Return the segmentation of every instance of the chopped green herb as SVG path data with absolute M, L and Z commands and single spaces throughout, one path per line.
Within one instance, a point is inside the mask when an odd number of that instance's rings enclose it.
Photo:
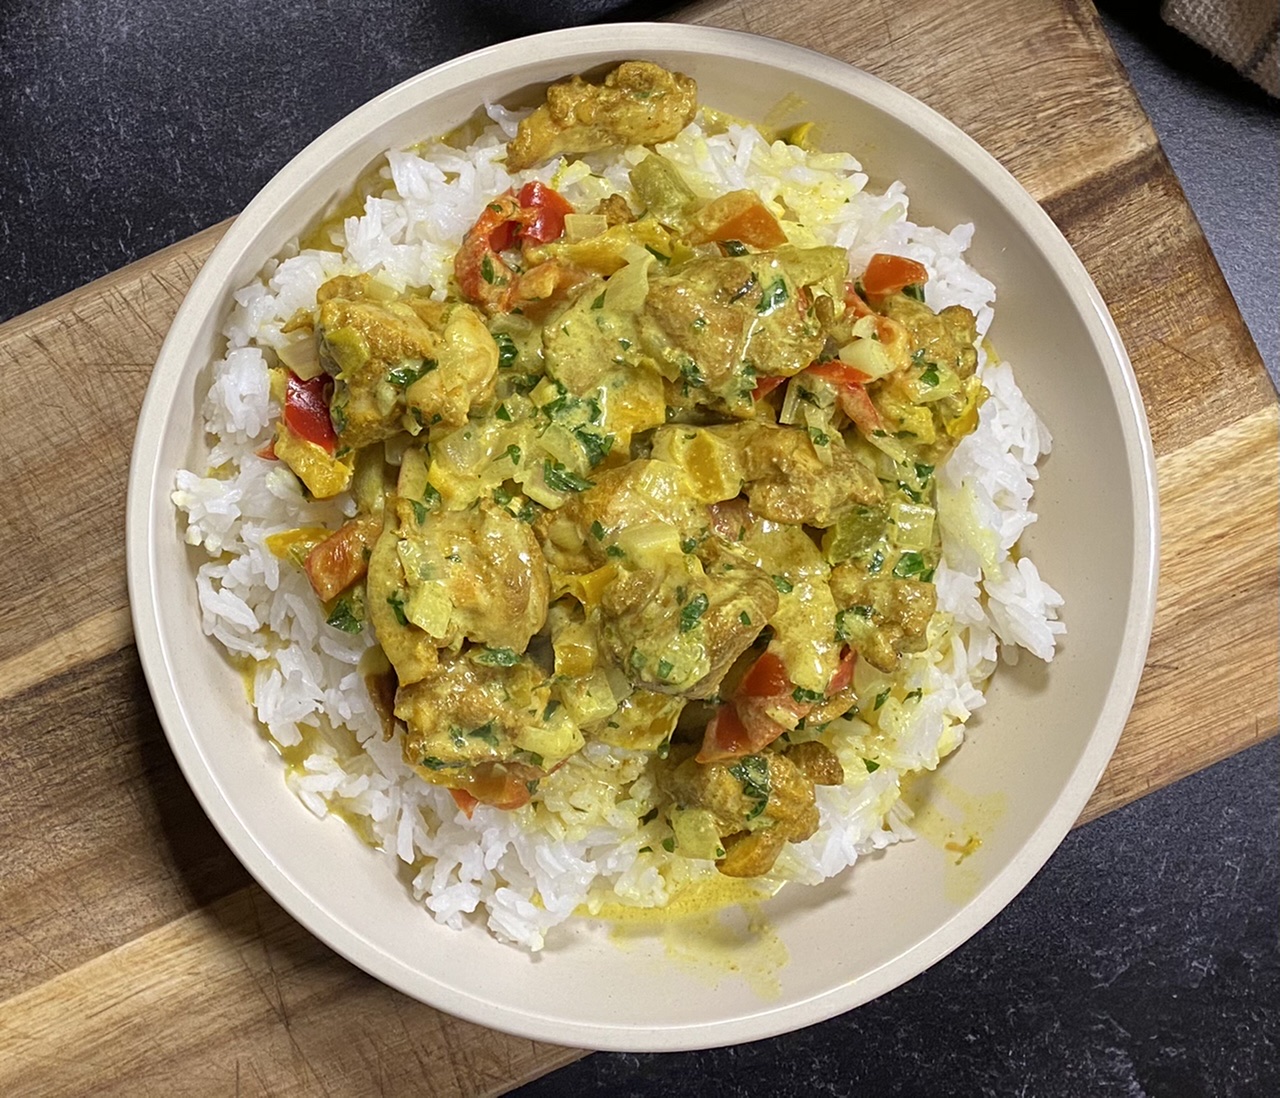
M 506 455 L 514 465 L 519 465 L 521 460 L 521 449 L 517 444 L 512 444 L 507 447 Z
M 932 476 L 934 472 L 934 466 L 929 464 L 919 463 L 915 463 L 915 470 L 917 478 L 921 485 L 925 485 Z
M 923 302 L 925 298 L 923 285 L 918 283 L 914 283 L 903 287 L 903 294 L 908 297 L 920 302 Z
M 730 303 L 735 303 L 745 297 L 754 289 L 758 282 L 757 276 L 755 272 L 751 272 L 748 278 L 742 285 L 729 299 Z
M 495 272 L 491 257 L 487 255 L 482 259 L 481 270 L 481 275 L 485 282 L 491 284 L 495 284 Z
M 792 695 L 793 699 L 800 703 L 816 704 L 824 701 L 826 696 L 823 692 L 809 689 L 797 686 L 793 690 Z
M 520 655 L 512 649 L 503 647 L 482 647 L 475 653 L 474 658 L 476 662 L 489 666 L 502 667 L 511 667 L 520 662 Z
M 648 853 L 652 852 L 652 846 L 646 845 L 639 848 L 637 852 L 640 853 Z
M 680 545 L 682 552 L 687 555 L 694 553 L 698 546 L 698 541 L 694 538 L 686 538 L 681 540 Z
M 683 607 L 680 617 L 680 633 L 686 633 L 695 628 L 709 606 L 709 599 L 705 593 L 700 592 Z
M 674 669 L 673 663 L 663 657 L 658 663 L 657 672 L 659 679 L 664 681 L 669 678 Z
M 493 491 L 493 498 L 495 502 L 501 506 L 505 507 L 513 498 L 512 493 L 501 485 Z
M 661 845 L 666 852 L 671 853 L 675 851 L 675 841 L 674 837 L 668 837 L 663 839 Z
M 670 256 L 663 254 L 651 245 L 646 244 L 645 249 L 658 260 L 659 263 L 666 265 L 670 263 Z
M 891 688 L 885 688 L 883 691 L 876 695 L 873 706 L 873 710 L 877 710 L 880 709 L 888 698 L 891 692 Z
M 505 404 L 500 404 L 497 409 L 495 414 L 497 419 L 507 422 L 512 422 L 512 417 Z
M 790 594 L 794 589 L 794 584 L 784 576 L 779 574 L 772 575 L 772 580 L 777 591 L 782 594 Z
M 513 338 L 505 332 L 499 332 L 492 335 L 499 350 L 498 367 L 504 369 L 512 367 L 518 359 L 519 353 L 518 348 Z
M 931 581 L 933 574 L 933 570 L 929 568 L 922 554 L 916 551 L 904 551 L 894 566 L 892 572 L 894 576 L 903 579 L 917 577 L 922 583 Z
M 936 365 L 931 364 L 924 369 L 920 375 L 920 381 L 924 384 L 931 386 L 937 386 L 940 380 L 940 376 Z
M 603 309 L 605 301 L 605 293 L 601 292 L 592 302 L 591 309 L 597 311 Z
M 767 760 L 758 755 L 747 755 L 729 768 L 729 773 L 740 782 L 744 796 L 756 802 L 746 819 L 751 820 L 760 815 L 766 808 L 771 790 L 770 772 Z
M 424 525 L 428 516 L 429 510 L 426 504 L 417 500 L 409 500 L 414 513 L 415 520 L 418 525 Z
M 782 277 L 777 277 L 762 293 L 761 298 L 756 310 L 759 315 L 768 315 L 785 304 L 789 296 L 785 281 Z
M 863 759 L 864 765 L 868 773 L 873 773 L 879 769 L 880 764 L 873 760 L 867 759 Z
M 922 688 L 916 688 L 905 695 L 904 700 L 910 701 L 911 700 L 919 700 L 923 694 Z
M 481 740 L 486 743 L 495 748 L 498 746 L 498 738 L 494 731 L 493 722 L 490 721 L 485 724 L 471 730 L 467 734 L 468 738 Z
M 682 362 L 680 368 L 681 375 L 684 381 L 686 390 L 690 387 L 699 388 L 705 386 L 705 378 L 699 366 L 693 359 L 686 357 Z
M 618 559 L 625 557 L 625 552 L 622 547 L 616 544 L 611 544 L 606 549 L 606 554 L 609 558 Z
M 843 643 L 848 643 L 863 631 L 859 627 L 859 622 L 867 622 L 871 620 L 873 612 L 872 606 L 859 605 L 837 612 L 835 620 L 835 627 L 836 639 Z
M 601 435 L 581 427 L 577 427 L 572 430 L 575 437 L 583 447 L 590 465 L 595 468 L 611 451 L 615 439 L 610 435 Z
M 816 428 L 809 427 L 809 435 L 811 440 L 815 446 L 827 446 L 830 442 L 829 436 L 824 432 Z
M 590 529 L 593 536 L 599 541 L 603 540 L 606 532 L 599 520 L 594 520 L 591 525 Z
M 402 626 L 407 626 L 409 623 L 405 613 L 403 600 L 401 596 L 398 592 L 393 592 L 386 600 L 393 610 L 398 623 Z
M 884 561 L 884 555 L 882 551 L 877 548 L 873 553 L 868 563 L 867 568 L 868 573 L 872 575 L 878 574 L 882 569 Z
M 434 756 L 427 756 L 422 758 L 420 765 L 428 769 L 435 771 L 457 767 L 462 764 L 446 762 Z
M 407 388 L 420 378 L 435 369 L 437 364 L 435 360 L 425 358 L 421 363 L 417 364 L 406 363 L 388 372 L 387 379 L 390 383 L 402 388 Z
M 745 626 L 750 626 L 752 623 L 751 618 L 748 612 L 744 610 L 740 613 L 739 618 L 740 623 Z
M 565 468 L 562 463 L 546 458 L 544 462 L 543 474 L 545 483 L 554 491 L 563 492 L 574 492 L 583 491 L 593 486 L 593 482 L 582 477 Z
M 543 721 L 549 721 L 560 707 L 561 703 L 556 699 L 550 699 L 544 709 L 542 716 Z
M 326 619 L 326 624 L 348 634 L 355 634 L 360 632 L 363 624 L 353 611 L 350 602 L 344 598 L 338 601 Z

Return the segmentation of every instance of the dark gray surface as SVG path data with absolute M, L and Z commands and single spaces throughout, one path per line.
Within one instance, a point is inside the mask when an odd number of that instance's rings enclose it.
M 920 978 L 859 1010 L 785 1038 L 730 1049 L 657 1056 L 598 1054 L 521 1090 L 520 1095 L 926 1095 L 1267 1095 L 1280 1092 L 1280 969 L 1277 950 L 1280 741 L 1274 740 L 1072 833 L 1038 877 L 991 925 Z M 607 16 L 652 17 L 668 5 L 585 0 L 563 4 L 479 0 L 470 4 L 373 0 L 357 5 L 296 0 L 211 0 L 189 5 L 157 0 L 0 0 L 0 318 L 12 316 L 235 213 L 286 160 L 329 124 L 380 90 L 453 55 L 503 38 Z M 1277 364 L 1278 123 L 1275 105 L 1234 81 L 1206 55 L 1173 42 L 1151 23 L 1151 4 L 1113 4 L 1109 29 L 1274 374 Z M 1212 683 L 1206 683 L 1205 710 L 1187 719 L 1212 720 Z

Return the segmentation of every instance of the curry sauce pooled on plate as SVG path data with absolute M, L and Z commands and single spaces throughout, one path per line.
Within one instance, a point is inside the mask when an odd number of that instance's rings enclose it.
M 391 162 L 398 193 L 369 199 L 367 216 L 334 230 L 342 253 L 306 250 L 271 275 L 277 323 L 248 342 L 269 372 L 274 434 L 240 466 L 264 478 L 292 471 L 295 514 L 311 508 L 324 517 L 267 533 L 262 546 L 303 570 L 323 626 L 316 643 L 342 653 L 347 713 L 327 702 L 300 722 L 329 728 L 327 755 L 296 779 L 314 807 L 365 798 L 368 814 L 399 812 L 383 842 L 420 870 L 414 888 L 446 922 L 484 902 L 499 935 L 532 945 L 580 903 L 660 906 L 683 883 L 708 874 L 818 880 L 897 836 L 884 819 L 898 796 L 897 773 L 934 765 L 952 747 L 994 661 L 996 638 L 971 581 L 940 611 L 936 581 L 949 531 L 977 557 L 977 578 L 1012 567 L 1007 546 L 980 529 L 982 510 L 963 479 L 938 496 L 944 462 L 976 427 L 986 398 L 974 310 L 925 300 L 962 297 L 966 270 L 954 244 L 935 261 L 958 271 L 936 295 L 924 262 L 869 246 L 875 231 L 917 255 L 900 190 L 861 210 L 863 177 L 850 156 L 815 152 L 700 113 L 693 80 L 646 62 L 624 62 L 596 84 L 576 77 L 549 87 L 545 103 L 519 119 L 491 110 L 514 136 Z M 412 239 L 369 241 L 393 217 L 430 216 L 430 189 L 475 187 L 485 175 L 504 186 L 476 194 L 459 244 L 419 241 L 421 282 L 395 268 Z M 456 847 L 497 826 L 515 862 L 477 868 Z M 531 862 L 559 857 L 589 866 L 577 892 L 558 897 Z M 315 298 L 288 313 L 281 271 L 307 259 Z M 259 689 L 278 693 L 292 663 L 268 644 Z M 771 186 L 726 186 L 746 148 Z M 203 531 L 180 476 L 178 498 L 200 539 Z M 502 889 L 523 894 L 494 915 Z M 448 237 L 431 223 L 418 236 Z

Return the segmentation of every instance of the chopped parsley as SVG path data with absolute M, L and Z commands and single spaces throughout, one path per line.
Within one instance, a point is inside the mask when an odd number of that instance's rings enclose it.
M 520 655 L 512 649 L 503 647 L 483 647 L 474 653 L 474 661 L 488 666 L 501 667 L 510 667 L 516 665 L 520 660 Z
M 326 624 L 348 634 L 355 634 L 360 632 L 362 628 L 362 622 L 355 614 L 349 601 L 345 598 L 339 599 L 326 619 Z
M 698 543 L 695 538 L 690 537 L 681 540 L 680 545 L 682 552 L 687 555 L 694 553 L 697 549 Z
M 521 460 L 521 450 L 519 446 L 515 444 L 510 444 L 506 451 L 506 455 L 514 465 L 519 465 Z
M 499 350 L 498 367 L 504 369 L 512 367 L 518 359 L 519 353 L 518 348 L 514 340 L 508 333 L 499 332 L 492 335 Z
M 386 601 L 391 607 L 395 615 L 396 619 L 401 626 L 408 626 L 409 623 L 405 612 L 403 599 L 399 593 L 395 592 L 388 596 Z
M 782 594 L 790 594 L 794 589 L 794 584 L 784 576 L 779 574 L 773 574 L 772 579 L 773 583 L 777 591 Z
M 739 620 L 742 625 L 746 626 L 750 626 L 752 623 L 749 613 L 744 610 L 739 615 Z
M 599 520 L 594 520 L 591 525 L 590 530 L 595 539 L 599 541 L 603 541 L 606 532 Z
M 874 760 L 868 759 L 863 759 L 864 765 L 868 773 L 873 773 L 879 769 L 880 764 Z
M 437 364 L 435 360 L 427 358 L 415 365 L 408 362 L 388 372 L 387 379 L 393 385 L 406 389 L 422 377 L 436 368 Z
M 496 418 L 505 422 L 512 422 L 512 417 L 505 404 L 500 404 L 495 412 Z
M 916 577 L 922 582 L 931 582 L 933 575 L 933 569 L 929 568 L 922 554 L 916 551 L 904 551 L 894 566 L 892 572 L 895 577 L 903 579 Z
M 902 291 L 904 295 L 919 302 L 924 302 L 925 298 L 923 285 L 918 283 L 915 283 L 904 286 Z
M 674 852 L 676 844 L 674 837 L 668 837 L 663 839 L 661 844 L 664 850 L 669 853 Z
M 659 660 L 657 668 L 657 673 L 660 680 L 667 681 L 674 670 L 674 666 L 672 662 L 664 658 Z
M 593 486 L 593 482 L 578 475 L 569 470 L 561 463 L 548 458 L 544 460 L 543 472 L 545 484 L 554 491 L 563 492 L 574 492 L 583 491 Z
M 940 381 L 940 376 L 936 364 L 930 364 L 924 369 L 920 375 L 920 381 L 924 384 L 931 386 L 937 386 Z
M 762 292 L 760 301 L 756 308 L 756 312 L 761 315 L 769 315 L 785 304 L 789 296 L 785 281 L 780 275 Z
M 481 268 L 481 275 L 485 282 L 489 284 L 495 284 L 496 275 L 491 256 L 485 255 L 482 261 Z
M 873 710 L 879 710 L 888 698 L 891 692 L 890 688 L 886 687 L 884 690 L 877 694 L 874 701 Z
M 770 774 L 767 760 L 758 755 L 747 755 L 729 768 L 729 773 L 740 782 L 744 796 L 756 802 L 746 817 L 748 821 L 760 815 L 766 809 L 771 789 Z
M 825 700 L 826 695 L 820 691 L 816 691 L 797 686 L 793 690 L 792 695 L 793 699 L 800 703 L 817 704 Z
M 611 451 L 615 439 L 610 435 L 601 435 L 581 427 L 575 427 L 573 431 L 574 436 L 583 447 L 590 465 L 595 468 Z
M 694 629 L 709 607 L 709 599 L 705 593 L 699 592 L 682 608 L 680 616 L 680 633 L 687 633 Z

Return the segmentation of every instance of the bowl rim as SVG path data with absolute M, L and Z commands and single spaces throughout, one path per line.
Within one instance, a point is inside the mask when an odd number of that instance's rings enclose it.
M 954 124 L 904 91 L 845 62 L 794 44 L 740 31 L 686 24 L 637 22 L 565 28 L 498 43 L 442 63 L 402 82 L 360 106 L 307 145 L 268 182 L 231 226 L 194 279 L 163 342 L 143 401 L 131 456 L 126 509 L 127 575 L 135 642 L 162 727 L 189 785 L 215 827 L 258 883 L 300 923 L 343 957 L 395 989 L 466 1020 L 523 1037 L 582 1048 L 661 1051 L 702 1048 L 768 1037 L 827 1019 L 899 986 L 950 953 L 1000 912 L 1047 861 L 1084 808 L 1116 746 L 1138 688 L 1154 619 L 1159 530 L 1154 451 L 1137 380 L 1113 320 L 1084 266 L 1044 210 L 997 160 Z M 480 1001 L 433 981 L 341 923 L 256 841 L 211 773 L 192 729 L 187 725 L 159 627 L 155 547 L 161 534 L 150 522 L 158 494 L 169 495 L 156 460 L 169 410 L 183 385 L 185 352 L 208 307 L 201 302 L 226 283 L 257 225 L 313 174 L 312 165 L 329 161 L 358 140 L 391 107 L 441 94 L 486 72 L 516 65 L 532 53 L 563 56 L 568 65 L 577 54 L 606 52 L 616 56 L 666 49 L 802 70 L 818 80 L 895 115 L 939 145 L 996 197 L 1059 274 L 1102 358 L 1121 424 L 1134 495 L 1132 581 L 1121 647 L 1122 656 L 1092 735 L 1059 797 L 1020 849 L 979 895 L 932 934 L 856 981 L 752 1015 L 668 1028 L 577 1022 Z

